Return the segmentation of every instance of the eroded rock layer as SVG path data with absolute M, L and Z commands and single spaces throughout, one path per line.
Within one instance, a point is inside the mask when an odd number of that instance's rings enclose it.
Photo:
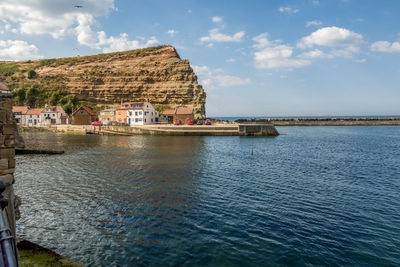
M 85 100 L 103 106 L 115 105 L 123 101 L 148 101 L 155 105 L 159 104 L 171 107 L 182 106 L 193 107 L 197 119 L 205 116 L 205 107 L 206 95 L 187 59 L 182 61 L 173 46 L 162 46 L 150 48 L 106 54 L 79 57 L 41 60 L 35 69 L 36 74 L 42 79 L 52 79 L 56 78 L 66 85 L 66 90 L 80 100 Z

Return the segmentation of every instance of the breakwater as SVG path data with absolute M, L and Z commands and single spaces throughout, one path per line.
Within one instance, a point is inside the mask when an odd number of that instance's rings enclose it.
M 392 117 L 388 118 L 378 117 L 353 118 L 349 117 L 343 117 L 335 118 L 276 118 L 254 119 L 239 119 L 234 122 L 239 123 L 268 123 L 272 124 L 276 126 L 363 126 L 392 125 L 400 125 L 400 117 Z
M 147 125 L 131 127 L 132 126 L 106 126 L 76 125 L 65 125 L 43 126 L 19 126 L 19 131 L 22 132 L 40 132 L 44 131 L 61 133 L 109 135 L 157 135 L 180 136 L 277 136 L 279 134 L 274 125 L 262 123 L 258 124 L 250 123 L 252 124 L 227 124 L 205 125 L 178 126 L 170 125 Z
M 253 123 L 251 124 L 228 124 L 206 125 L 179 126 L 167 125 L 150 125 L 130 127 L 128 126 L 105 126 L 101 129 L 109 132 L 133 134 L 163 135 L 176 136 L 278 136 L 279 134 L 274 125 L 262 123 L 257 124 Z

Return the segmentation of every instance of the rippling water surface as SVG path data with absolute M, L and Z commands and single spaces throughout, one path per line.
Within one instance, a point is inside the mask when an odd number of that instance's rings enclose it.
M 88 266 L 164 266 L 181 265 L 185 266 L 328 265 L 364 266 L 369 265 L 400 266 L 400 127 L 280 127 L 281 136 L 274 138 L 125 136 L 86 136 L 43 133 L 23 133 L 28 147 L 64 149 L 66 154 L 49 156 L 33 155 L 17 156 L 16 191 L 23 201 L 18 229 L 20 235 Z

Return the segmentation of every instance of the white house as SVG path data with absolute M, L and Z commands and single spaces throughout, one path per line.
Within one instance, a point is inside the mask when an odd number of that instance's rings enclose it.
M 51 125 L 68 124 L 68 116 L 61 106 L 54 106 L 48 107 L 47 104 L 43 110 L 42 108 L 41 117 L 41 124 L 44 125 Z
M 40 125 L 41 123 L 41 117 L 42 109 L 30 109 L 23 115 L 22 121 L 24 121 L 26 126 L 27 125 L 29 126 Z
M 13 105 L 12 110 L 16 123 L 19 124 L 26 124 L 25 120 L 26 116 L 25 116 L 30 107 L 27 106 L 14 106 Z
M 127 122 L 130 126 L 141 125 L 145 125 L 157 123 L 159 120 L 159 114 L 149 102 L 130 102 L 126 103 L 122 103 L 121 108 L 127 108 Z

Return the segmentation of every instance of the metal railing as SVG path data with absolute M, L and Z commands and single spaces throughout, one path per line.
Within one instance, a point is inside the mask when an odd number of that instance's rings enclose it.
M 1 252 L 0 263 L 0 267 L 4 266 L 7 267 L 15 267 L 19 266 L 17 252 L 16 241 L 9 228 L 7 228 L 3 214 L 3 209 L 8 206 L 8 201 L 2 194 L 6 188 L 5 182 L 0 181 L 0 204 L 1 208 L 0 215 L 0 248 Z

